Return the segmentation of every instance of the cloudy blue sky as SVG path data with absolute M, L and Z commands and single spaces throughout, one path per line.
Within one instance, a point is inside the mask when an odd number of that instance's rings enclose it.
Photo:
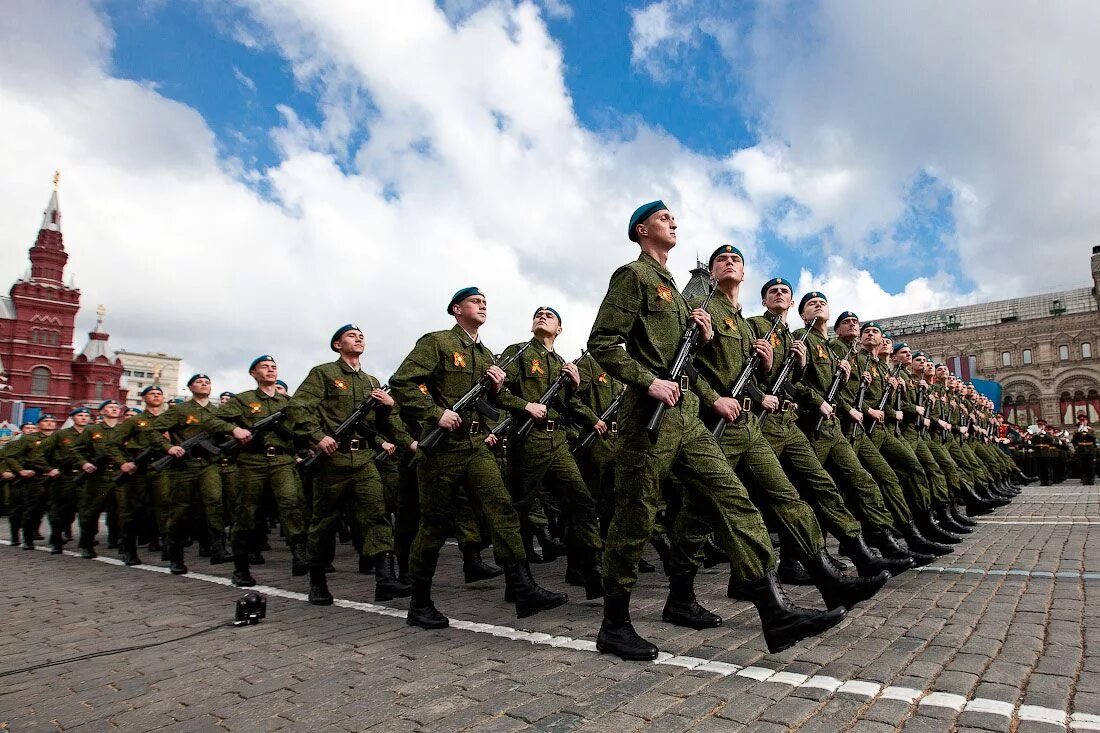
M 354 320 L 368 333 L 368 367 L 385 378 L 422 332 L 449 327 L 443 306 L 456 288 L 478 283 L 491 298 L 486 341 L 496 349 L 523 338 L 535 305 L 556 304 L 564 315 L 563 352 L 580 349 L 612 268 L 637 254 L 624 237 L 626 217 L 638 202 L 662 197 L 679 216 L 681 237 L 670 266 L 682 284 L 695 260 L 723 242 L 737 243 L 748 255 L 746 309 L 756 311 L 758 283 L 776 274 L 828 293 L 835 307 L 880 316 L 1087 284 L 1089 247 L 1100 240 L 1100 91 L 1097 87 L 1099 5 L 961 2 L 899 4 L 661 0 L 654 2 L 356 0 L 14 0 L 0 20 L 0 284 L 22 275 L 55 167 L 62 170 L 61 202 L 71 272 L 84 293 L 83 329 L 104 302 L 115 346 L 178 353 L 189 370 L 209 371 L 220 388 L 243 389 L 248 360 L 271 351 L 295 384 L 310 365 L 328 357 L 326 338 L 336 325 Z

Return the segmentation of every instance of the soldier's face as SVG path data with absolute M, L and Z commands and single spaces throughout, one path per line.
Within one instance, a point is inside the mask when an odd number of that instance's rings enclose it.
M 738 255 L 734 253 L 724 253 L 715 258 L 711 272 L 713 278 L 719 282 L 723 282 L 742 283 L 744 276 L 744 264 L 742 258 Z
M 561 326 L 559 321 L 552 311 L 541 309 L 533 316 L 531 331 L 533 334 L 544 335 L 557 335 L 561 333 Z
M 39 422 L 39 431 L 48 435 L 55 431 L 57 424 L 55 420 L 51 419 L 46 419 Z
M 764 305 L 769 311 L 774 312 L 786 311 L 790 308 L 793 302 L 793 297 L 790 289 L 786 285 L 778 284 L 772 286 L 765 291 L 763 302 Z
M 353 329 L 342 334 L 340 338 L 333 342 L 340 354 L 345 355 L 361 355 L 365 349 L 365 338 L 363 333 L 357 330 Z M 210 393 L 208 388 L 207 394 Z
M 882 343 L 881 330 L 872 326 L 864 329 L 860 335 L 861 345 L 868 351 L 872 351 L 880 347 Z
M 288 394 L 288 390 L 282 385 L 277 383 L 276 387 L 276 391 L 280 394 L 284 395 Z
M 251 374 L 258 384 L 270 385 L 275 383 L 278 378 L 278 371 L 276 363 L 272 361 L 262 361 L 251 370 Z M 231 398 L 227 395 L 224 399 L 226 401 Z
M 481 295 L 474 295 L 465 299 L 453 307 L 452 311 L 458 319 L 479 324 L 484 324 L 487 319 L 487 301 L 485 297 Z
M 829 307 L 827 302 L 821 298 L 812 298 L 803 306 L 801 316 L 804 322 L 808 324 L 814 318 L 823 319 L 827 321 L 829 317 Z
M 667 251 L 676 245 L 676 225 L 675 217 L 666 208 L 650 215 L 643 223 L 639 224 L 637 229 L 639 238 L 645 237 L 652 243 Z
M 211 382 L 205 378 L 198 378 L 190 383 L 188 387 L 194 396 L 200 398 L 209 397 L 211 390 Z
M 901 349 L 893 354 L 894 361 L 903 365 L 909 365 L 912 361 L 912 353 L 910 348 L 906 347 Z
M 37 425 L 27 425 L 22 427 L 21 432 L 24 435 L 29 435 L 38 434 L 39 430 Z
M 116 404 L 109 404 L 101 409 L 100 413 L 103 416 L 110 419 L 116 419 L 119 417 L 121 410 L 120 406 Z
M 219 404 L 223 405 L 229 402 L 232 397 L 226 394 L 219 397 Z
M 74 425 L 80 427 L 86 426 L 90 421 L 90 414 L 81 412 L 76 414 L 72 416 L 72 420 Z
M 927 360 L 925 356 L 921 356 L 912 358 L 912 364 L 914 373 L 921 374 L 924 372 L 925 365 Z
M 839 337 L 844 339 L 853 338 L 859 334 L 859 322 L 857 318 L 849 317 L 841 321 L 836 330 Z
M 162 392 L 158 390 L 153 390 L 149 392 L 142 398 L 145 405 L 150 408 L 160 407 L 164 401 L 164 396 Z

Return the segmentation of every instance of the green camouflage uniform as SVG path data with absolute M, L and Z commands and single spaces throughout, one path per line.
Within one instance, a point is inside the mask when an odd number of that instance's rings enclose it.
M 43 455 L 43 445 L 48 438 L 44 434 L 37 433 L 32 435 L 26 435 L 13 443 L 14 447 L 8 454 L 7 458 L 11 471 L 17 474 L 22 470 L 35 471 L 35 476 L 28 478 L 18 477 L 14 483 L 15 491 L 13 515 L 19 514 L 24 543 L 32 541 L 46 509 L 50 480 L 44 475 L 51 469 Z
M 93 549 L 98 528 L 100 514 L 105 511 L 113 499 L 117 512 L 122 539 L 136 532 L 143 504 L 141 496 L 126 483 L 119 484 L 114 481 L 119 464 L 110 454 L 114 434 L 118 427 L 103 422 L 88 425 L 74 445 L 74 449 L 87 462 L 102 467 L 87 477 L 80 491 L 79 515 L 80 535 L 78 545 L 83 549 Z
M 628 594 L 637 581 L 638 564 L 653 529 L 663 483 L 674 473 L 686 487 L 685 509 L 707 518 L 731 560 L 733 578 L 752 583 L 774 568 L 774 555 L 763 520 L 708 429 L 699 418 L 699 400 L 693 392 L 685 391 L 679 403 L 666 411 L 657 443 L 652 443 L 645 428 L 656 403 L 646 392 L 658 375 L 666 375 L 691 312 L 666 268 L 644 252 L 639 258 L 614 272 L 590 334 L 587 348 L 608 373 L 628 386 L 620 412 L 617 461 L 615 479 L 615 509 L 607 539 L 604 560 L 604 583 L 608 596 Z M 680 511 L 672 538 L 676 544 L 686 541 L 685 511 Z
M 199 448 L 184 458 L 173 461 L 169 470 L 170 485 L 165 537 L 174 542 L 184 542 L 188 533 L 188 511 L 201 507 L 205 514 L 206 523 L 205 534 L 212 541 L 224 538 L 225 525 L 221 482 L 217 463 Z M 152 420 L 152 426 L 156 431 L 168 432 L 174 443 L 179 444 L 203 431 L 211 432 L 210 420 L 215 419 L 215 406 L 211 403 L 203 405 L 192 399 L 173 406 Z M 190 528 L 193 535 L 202 536 L 195 528 Z
M 321 458 L 313 486 L 313 506 L 308 548 L 313 568 L 323 569 L 332 562 L 335 552 L 335 535 L 342 505 L 350 519 L 356 522 L 363 538 L 360 556 L 370 558 L 393 551 L 392 525 L 386 511 L 383 485 L 367 439 L 353 431 L 340 438 L 336 452 Z M 362 369 L 353 369 L 342 358 L 335 361 L 313 367 L 290 401 L 288 418 L 295 427 L 295 431 L 314 445 L 327 436 L 333 438 L 336 429 L 381 383 Z M 363 432 L 389 433 L 388 422 L 391 409 L 379 404 L 363 420 Z
M 574 457 L 596 505 L 601 527 L 601 536 L 605 536 L 613 511 L 614 469 L 614 458 L 617 430 L 617 415 L 608 420 L 608 431 L 602 436 L 598 435 L 586 450 L 576 450 Z M 597 418 L 607 409 L 624 386 L 609 376 L 589 353 L 577 364 L 582 379 L 576 394 L 577 400 L 587 408 L 591 416 Z M 570 422 L 570 437 L 574 445 L 593 429 L 595 423 L 586 424 L 582 420 Z
M 162 456 L 171 445 L 162 432 L 152 428 L 152 423 L 158 416 L 143 412 L 126 420 L 113 431 L 105 449 L 116 466 L 135 459 L 147 448 L 154 448 L 153 461 Z M 168 537 L 168 519 L 171 489 L 170 475 L 168 471 L 152 472 L 139 466 L 137 474 L 128 479 L 127 490 L 130 495 L 140 498 L 143 507 L 153 506 L 159 532 L 163 537 Z
M 431 452 L 422 452 L 417 462 L 420 511 L 420 524 L 411 550 L 409 573 L 414 581 L 429 582 L 434 575 L 440 550 L 453 523 L 455 498 L 461 485 L 465 488 L 467 497 L 489 523 L 497 563 L 507 570 L 526 560 L 516 511 L 511 502 L 494 455 L 484 443 L 484 420 L 473 411 L 462 416 L 462 424 L 455 430 L 447 433 Z M 421 337 L 391 378 L 390 383 L 403 418 L 410 424 L 420 426 L 420 440 L 435 428 L 443 412 L 465 395 L 496 361 L 491 351 L 456 324 L 451 330 L 428 333 Z M 492 399 L 507 409 L 523 409 L 525 402 L 503 387 Z
M 919 381 L 907 370 L 903 369 L 898 376 L 904 387 L 895 392 L 894 403 L 902 413 L 902 436 L 909 444 L 929 479 L 931 501 L 936 504 L 949 501 L 948 490 L 946 477 L 929 448 L 928 442 L 920 437 L 917 431 L 918 414 L 916 400 Z
M 274 498 L 287 541 L 291 545 L 305 544 L 304 501 L 295 461 L 294 435 L 288 419 L 284 417 L 281 423 L 258 434 L 248 443 L 240 447 L 236 460 L 236 492 L 233 513 L 232 550 L 235 555 L 246 554 L 261 534 L 257 525 L 258 509 L 266 491 L 270 491 Z M 287 408 L 291 398 L 276 391 L 271 396 L 258 388 L 237 394 L 219 407 L 216 418 L 230 425 L 251 430 L 255 422 Z
M 515 433 L 529 416 L 523 409 L 512 410 L 512 429 L 509 434 L 510 469 L 513 503 L 520 518 L 521 526 L 530 530 L 529 515 L 541 491 L 551 491 L 560 502 L 567 518 L 566 536 L 570 557 L 585 563 L 592 563 L 601 546 L 594 500 L 569 449 L 563 413 L 558 405 L 563 404 L 571 412 L 579 413 L 587 423 L 594 424 L 598 417 L 576 400 L 573 394 L 573 384 L 570 380 L 548 407 L 546 421 L 537 422 L 525 438 L 519 438 Z M 526 403 L 537 402 L 561 372 L 565 362 L 556 352 L 549 350 L 534 337 L 525 352 L 508 368 L 506 384 L 510 392 Z M 510 358 L 523 344 L 516 344 L 506 348 L 501 355 L 502 361 Z
M 46 465 L 59 470 L 60 475 L 50 480 L 48 485 L 49 517 L 51 532 L 51 542 L 62 539 L 62 532 L 70 527 L 76 512 L 77 491 L 74 480 L 82 473 L 81 467 L 83 460 L 74 447 L 82 431 L 77 431 L 76 427 L 68 427 L 56 431 L 44 441 L 41 447 Z

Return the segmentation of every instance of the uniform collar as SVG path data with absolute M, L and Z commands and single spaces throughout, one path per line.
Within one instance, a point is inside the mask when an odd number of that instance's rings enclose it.
M 358 373 L 362 371 L 362 367 L 355 369 L 346 363 L 343 359 L 338 357 L 335 361 L 336 364 L 340 366 L 341 370 L 349 374 L 353 374 Z
M 648 266 L 664 279 L 675 285 L 674 279 L 671 273 L 655 259 L 647 253 L 641 252 L 639 256 L 638 260 Z
M 536 337 L 532 337 L 529 342 L 532 346 L 540 352 L 544 354 L 554 354 L 556 353 L 554 349 L 547 349 L 543 343 L 538 339 Z
M 457 323 L 452 327 L 451 332 L 460 338 L 464 346 L 470 346 L 479 343 L 479 337 L 475 337 L 468 333 Z

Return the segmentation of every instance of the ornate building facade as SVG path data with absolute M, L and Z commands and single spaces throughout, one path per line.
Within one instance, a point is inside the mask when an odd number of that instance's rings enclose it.
M 6 388 L 0 394 L 0 419 L 9 420 L 22 410 L 24 419 L 33 419 L 42 411 L 63 415 L 75 405 L 92 405 L 109 398 L 124 400 L 120 385 L 123 367 L 108 345 L 109 336 L 103 329 L 103 311 L 98 311 L 99 319 L 84 350 L 74 358 L 74 328 L 80 300 L 80 291 L 64 281 L 64 271 L 68 258 L 61 229 L 61 216 L 55 179 L 55 185 L 34 244 L 29 250 L 30 271 L 14 283 L 7 297 L 0 296 L 0 375 Z

